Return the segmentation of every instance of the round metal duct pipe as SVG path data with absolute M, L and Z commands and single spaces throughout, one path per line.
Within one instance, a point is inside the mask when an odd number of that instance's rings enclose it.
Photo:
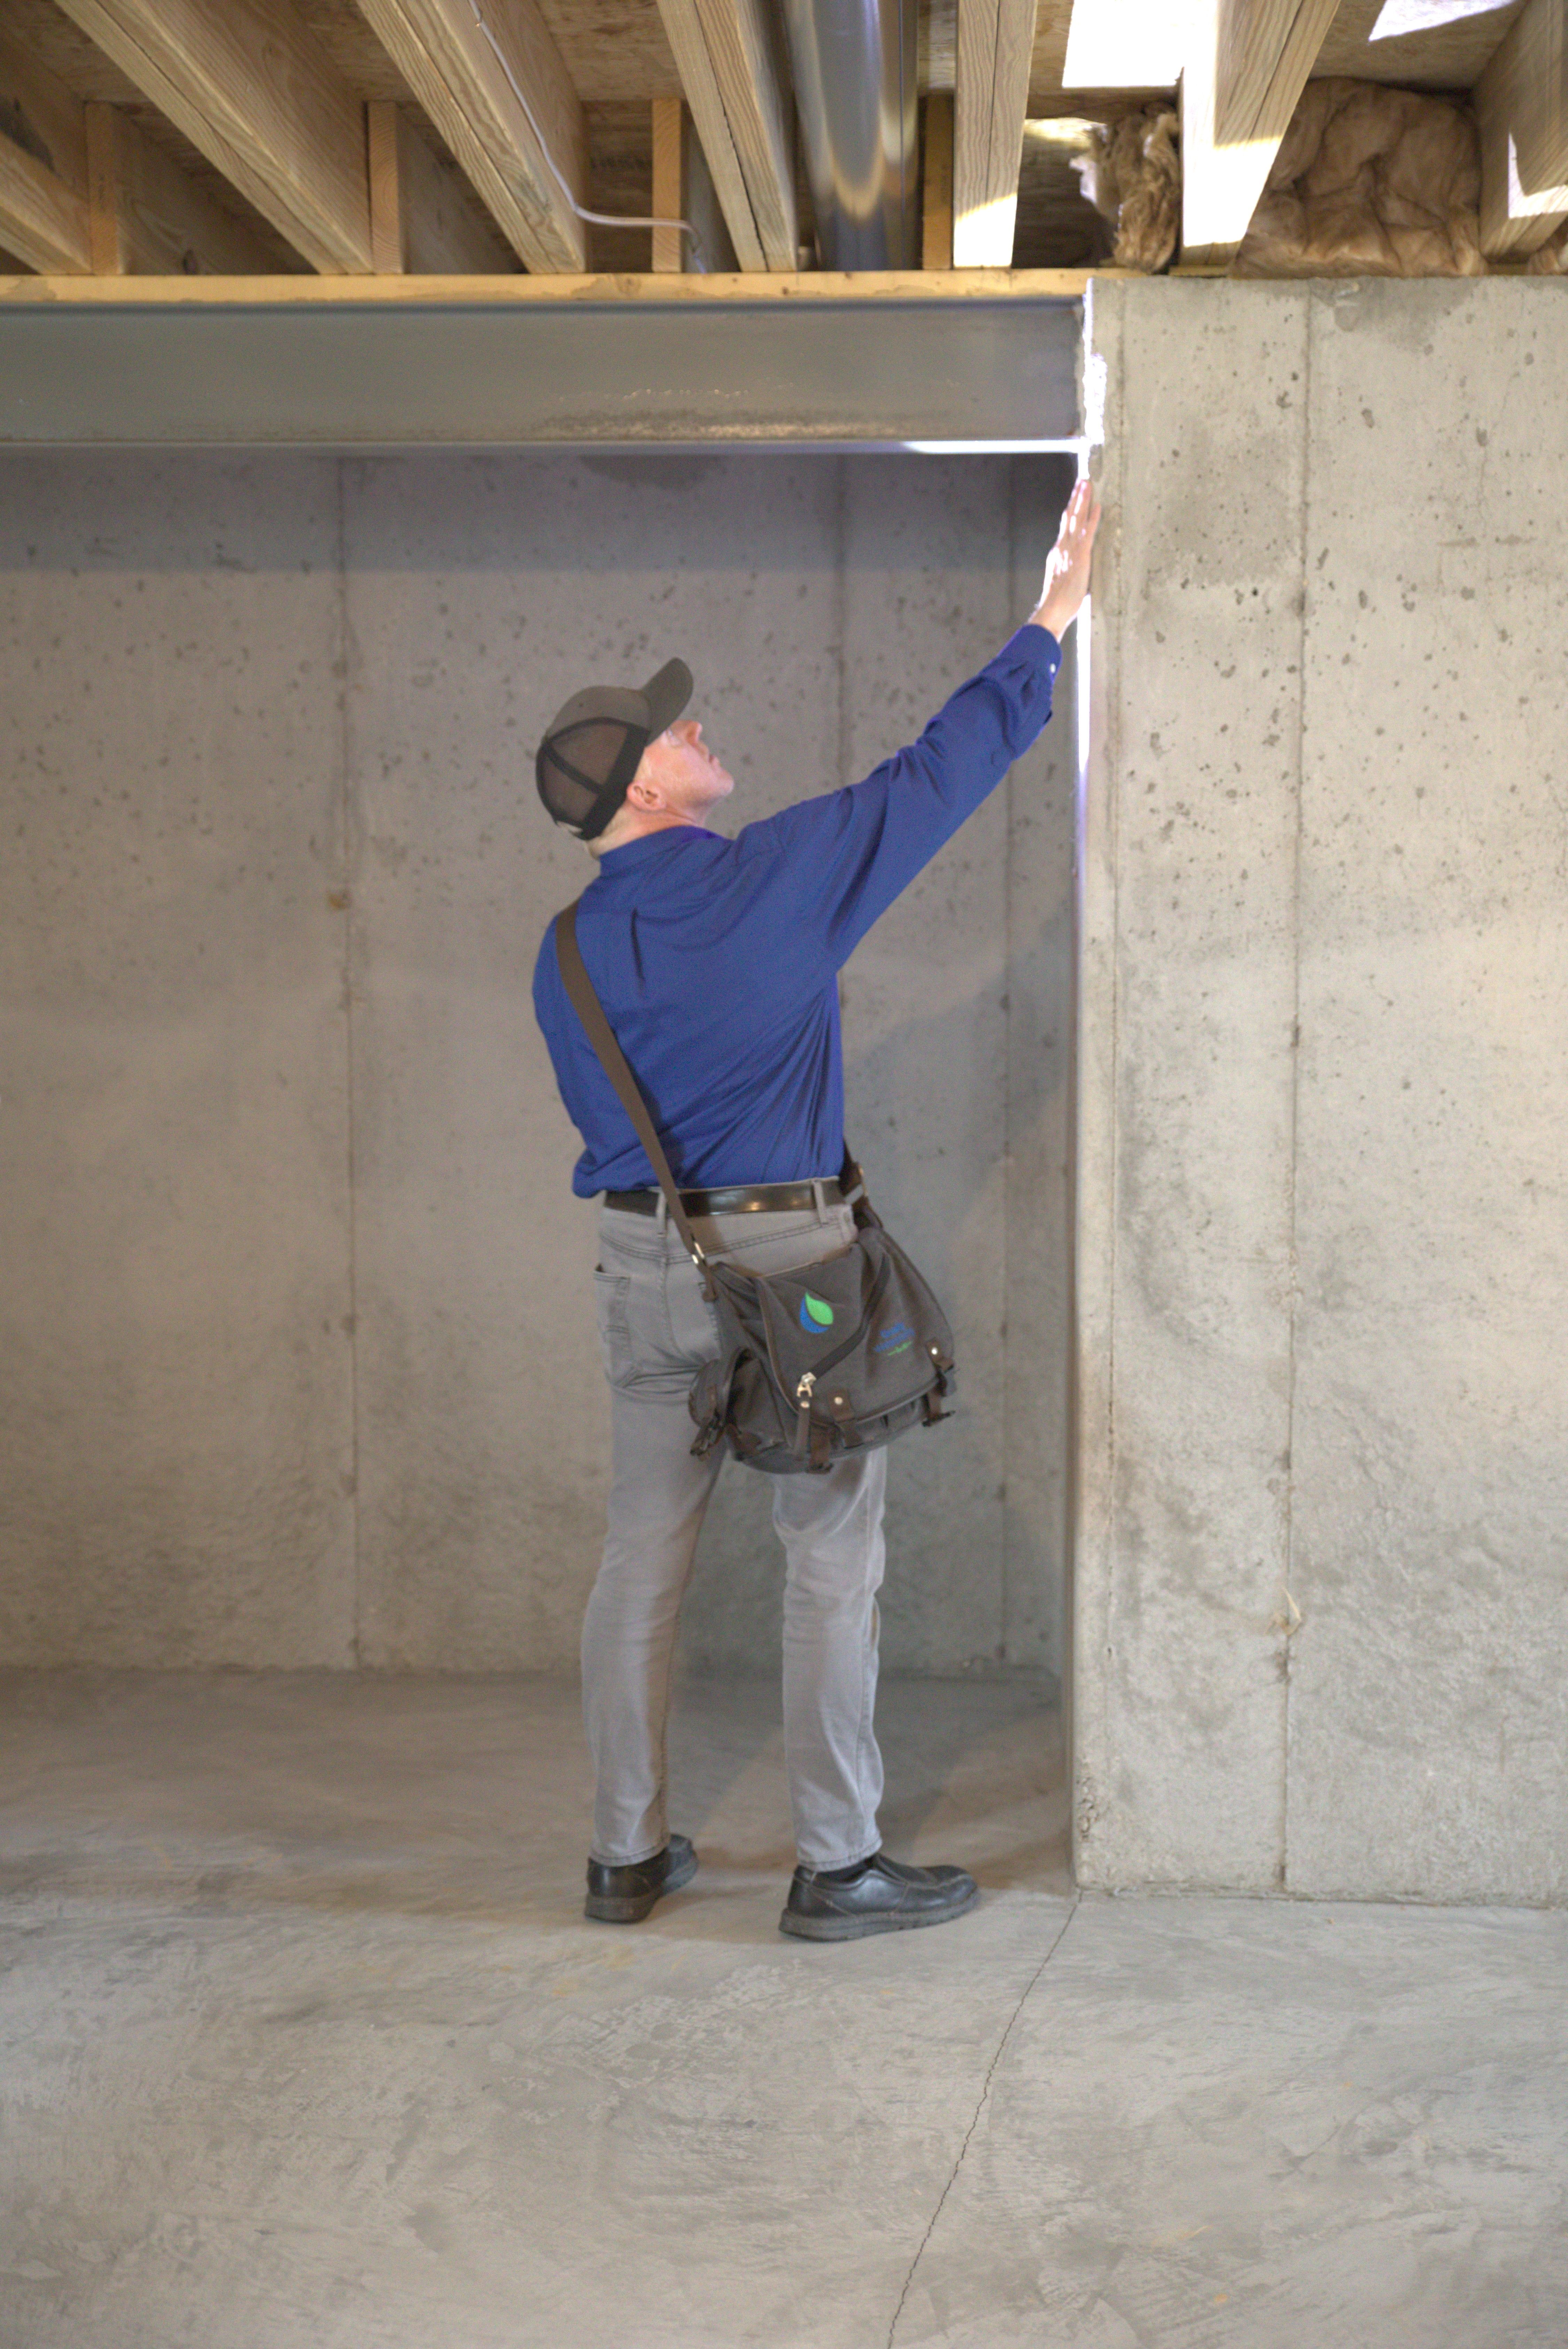
M 889 270 L 919 265 L 917 39 L 917 0 L 783 0 L 800 129 L 816 212 L 819 252 L 823 267 L 838 270 Z

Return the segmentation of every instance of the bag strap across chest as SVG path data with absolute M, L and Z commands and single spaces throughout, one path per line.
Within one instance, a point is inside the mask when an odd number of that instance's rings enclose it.
M 585 966 L 576 935 L 576 900 L 555 917 L 554 928 L 557 952 L 564 989 L 647 1155 L 666 1203 L 670 1218 L 693 1261 L 707 1274 L 707 1259 L 684 1206 L 667 1158 L 643 1094 L 619 1045 Z

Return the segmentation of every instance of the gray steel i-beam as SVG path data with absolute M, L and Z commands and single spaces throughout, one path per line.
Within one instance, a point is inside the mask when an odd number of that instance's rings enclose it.
M 1062 295 L 686 302 L 560 300 L 499 303 L 222 300 L 171 301 L 30 299 L 15 280 L 0 301 L 0 445 L 306 445 L 327 449 L 446 446 L 757 447 L 887 448 L 930 441 L 987 447 L 1061 442 L 1078 435 L 1081 304 Z

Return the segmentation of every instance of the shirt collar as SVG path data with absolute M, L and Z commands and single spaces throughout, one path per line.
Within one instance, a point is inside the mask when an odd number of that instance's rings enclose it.
M 700 826 L 684 824 L 641 836 L 604 853 L 598 860 L 599 877 L 615 879 L 649 871 L 665 859 L 678 855 L 686 844 L 696 840 L 713 841 L 725 837 Z

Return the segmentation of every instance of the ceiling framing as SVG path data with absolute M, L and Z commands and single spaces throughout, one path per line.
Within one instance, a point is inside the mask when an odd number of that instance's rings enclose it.
M 514 295 L 639 276 L 693 265 L 684 239 L 582 220 L 581 212 L 639 215 L 706 207 L 705 254 L 736 264 L 727 280 L 799 284 L 817 272 L 778 0 L 0 0 L 0 301 L 88 298 L 102 281 L 135 277 L 145 296 L 190 276 L 339 285 L 345 299 L 379 277 L 517 283 Z M 1568 0 L 921 0 L 920 80 L 929 130 L 924 252 L 929 271 L 988 271 L 1001 292 L 1008 271 L 1094 266 L 1107 243 L 1070 171 L 1070 142 L 1038 133 L 1050 118 L 1101 119 L 1161 96 L 1181 109 L 1184 182 L 1182 267 L 1223 270 L 1237 249 L 1290 115 L 1309 76 L 1345 73 L 1417 88 L 1474 92 L 1483 138 L 1482 245 L 1502 265 L 1521 262 L 1568 220 Z M 870 298 L 876 285 L 851 277 L 842 290 Z

